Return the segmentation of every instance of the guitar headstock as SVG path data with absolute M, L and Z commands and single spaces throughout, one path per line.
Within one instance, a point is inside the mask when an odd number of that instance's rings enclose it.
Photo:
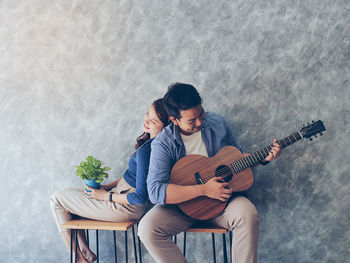
M 301 134 L 303 138 L 309 138 L 311 142 L 312 138 L 310 137 L 315 136 L 317 139 L 317 134 L 321 135 L 319 136 L 323 135 L 322 132 L 324 132 L 326 129 L 322 121 L 320 120 L 316 121 L 312 121 L 311 125 L 309 122 L 307 126 L 304 125 L 302 129 L 299 131 Z

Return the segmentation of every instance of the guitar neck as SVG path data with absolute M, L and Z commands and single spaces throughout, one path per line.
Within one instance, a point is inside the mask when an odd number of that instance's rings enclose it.
M 230 164 L 233 170 L 236 174 L 244 170 L 245 169 L 256 165 L 263 161 L 269 154 L 270 150 L 271 150 L 273 145 L 271 144 L 255 152 L 248 156 L 242 158 L 238 160 L 231 164 Z M 291 134 L 291 135 L 277 141 L 279 145 L 280 145 L 282 149 L 302 139 L 303 139 L 303 137 L 300 132 L 298 132 Z

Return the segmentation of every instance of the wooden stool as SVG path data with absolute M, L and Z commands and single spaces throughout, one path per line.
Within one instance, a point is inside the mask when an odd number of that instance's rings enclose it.
M 76 220 L 71 220 L 63 224 L 62 227 L 66 229 L 70 229 L 71 231 L 70 257 L 70 262 L 73 263 L 73 247 L 72 249 L 73 231 L 74 235 L 75 244 L 77 244 L 77 234 L 77 230 L 96 230 L 96 240 L 97 254 L 96 252 L 97 259 L 97 263 L 99 263 L 99 258 L 98 235 L 98 230 L 106 230 L 113 231 L 114 239 L 115 262 L 117 262 L 117 256 L 116 235 L 116 231 L 124 231 L 125 235 L 125 242 L 126 262 L 128 262 L 128 252 L 127 237 L 127 233 L 128 229 L 132 228 L 133 239 L 135 259 L 136 263 L 138 262 L 137 254 L 135 237 L 134 226 L 137 222 L 136 221 L 124 222 L 120 223 L 112 222 L 100 221 L 88 219 L 74 219 Z M 75 262 L 77 262 L 77 245 L 75 247 Z M 89 245 L 88 233 L 87 231 L 87 242 Z M 139 240 L 139 251 L 141 251 L 140 242 Z M 140 256 L 140 263 L 142 263 L 141 254 Z
M 193 225 L 188 229 L 184 232 L 184 233 L 183 254 L 186 255 L 186 233 L 189 232 L 194 232 L 211 233 L 212 235 L 212 239 L 213 257 L 213 261 L 216 262 L 215 240 L 214 234 L 216 233 L 220 233 L 222 234 L 223 242 L 223 263 L 227 263 L 227 257 L 226 240 L 226 236 L 225 234 L 229 231 L 225 228 L 216 226 L 206 222 L 201 222 L 199 221 Z M 232 234 L 230 231 L 230 246 L 232 242 Z

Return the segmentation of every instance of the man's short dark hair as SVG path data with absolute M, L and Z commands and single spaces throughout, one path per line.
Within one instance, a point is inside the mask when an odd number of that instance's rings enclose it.
M 198 106 L 202 103 L 202 99 L 199 94 L 195 87 L 189 84 L 186 84 L 177 82 L 172 84 L 168 88 L 168 90 L 163 99 L 164 106 L 170 118 L 172 116 L 177 119 L 181 119 L 180 110 L 187 110 L 194 107 Z

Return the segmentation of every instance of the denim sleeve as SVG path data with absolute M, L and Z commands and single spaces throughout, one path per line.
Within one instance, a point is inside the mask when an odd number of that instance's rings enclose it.
M 241 146 L 237 144 L 237 143 L 233 135 L 233 133 L 231 127 L 228 123 L 225 118 L 223 118 L 226 131 L 226 141 L 228 145 L 231 145 L 235 147 L 241 151 L 242 154 L 243 152 L 243 150 Z
M 166 190 L 170 180 L 170 175 L 172 167 L 172 159 L 169 150 L 164 145 L 160 143 L 156 140 L 154 140 L 151 145 L 152 150 L 151 151 L 150 163 L 149 167 L 149 171 L 147 179 L 147 187 L 150 200 L 153 204 L 160 204 L 165 205 Z
M 133 205 L 145 204 L 148 199 L 147 187 L 146 183 L 149 165 L 150 153 L 150 146 L 148 147 L 140 147 L 136 154 L 136 161 L 137 165 L 136 172 L 136 188 L 135 192 L 127 194 L 127 199 L 130 204 Z

